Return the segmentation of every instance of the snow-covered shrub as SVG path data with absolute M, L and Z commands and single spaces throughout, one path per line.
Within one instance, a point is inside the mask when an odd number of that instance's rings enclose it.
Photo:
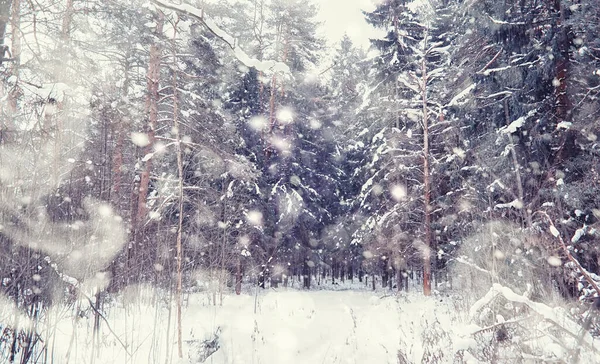
M 522 295 L 500 284 L 493 284 L 492 289 L 471 307 L 469 314 L 471 322 L 465 336 L 461 340 L 464 345 L 455 346 L 456 353 L 455 362 L 463 363 L 470 362 L 467 358 L 473 359 L 480 363 L 541 363 L 545 362 L 584 363 L 598 362 L 600 358 L 599 345 L 595 342 L 585 326 L 581 324 L 563 307 L 546 305 L 529 298 L 527 292 Z M 596 315 L 596 311 L 587 314 Z
M 425 322 L 424 328 L 425 328 L 421 336 L 422 340 L 423 350 L 422 363 L 433 364 L 440 364 L 449 362 L 449 358 L 448 356 L 452 347 L 452 340 L 446 328 L 436 319 L 430 322 Z
M 195 340 L 187 340 L 186 343 L 189 346 L 188 357 L 190 363 L 204 363 L 209 357 L 220 349 L 219 337 L 221 330 L 218 326 L 216 330 L 211 337 L 203 340 L 193 339 Z

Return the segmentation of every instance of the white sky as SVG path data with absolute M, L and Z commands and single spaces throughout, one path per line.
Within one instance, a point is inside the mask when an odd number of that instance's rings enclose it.
M 318 20 L 323 23 L 321 33 L 328 41 L 332 46 L 336 45 L 346 32 L 356 46 L 361 46 L 366 50 L 369 46 L 369 37 L 375 37 L 376 31 L 369 25 L 365 21 L 361 10 L 370 11 L 376 8 L 372 0 L 316 0 L 315 2 L 320 8 Z

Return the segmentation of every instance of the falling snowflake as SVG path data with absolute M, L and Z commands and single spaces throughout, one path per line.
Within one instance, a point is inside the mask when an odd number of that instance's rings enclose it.
M 135 133 L 131 133 L 131 140 L 136 146 L 141 147 L 145 147 L 149 145 L 150 143 L 150 139 L 148 135 L 144 133 L 140 133 L 134 132 Z

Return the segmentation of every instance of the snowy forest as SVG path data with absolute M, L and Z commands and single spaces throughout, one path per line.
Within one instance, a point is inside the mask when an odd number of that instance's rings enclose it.
M 367 44 L 359 44 L 348 34 L 336 39 L 323 30 L 329 21 L 345 22 L 340 1 L 338 14 L 320 16 L 325 0 L 0 0 L 0 363 L 398 363 L 600 363 L 600 94 L 600 0 L 376 0 L 360 2 L 361 29 L 370 28 Z

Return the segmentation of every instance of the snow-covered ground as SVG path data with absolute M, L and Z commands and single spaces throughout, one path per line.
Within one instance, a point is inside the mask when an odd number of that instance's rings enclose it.
M 453 309 L 436 298 L 425 299 L 419 295 L 399 296 L 370 291 L 332 290 L 303 291 L 292 289 L 258 291 L 258 297 L 252 294 L 226 295 L 222 306 L 208 305 L 207 294 L 198 293 L 187 297 L 183 314 L 184 362 L 197 362 L 202 356 L 201 342 L 218 335 L 219 349 L 207 359 L 206 363 L 398 363 L 399 345 L 408 344 L 411 358 L 419 362 L 423 351 L 420 345 L 423 326 L 437 320 L 445 326 L 451 327 L 450 317 L 454 317 Z M 54 348 L 55 363 L 88 363 L 161 363 L 178 362 L 174 305 L 169 324 L 169 309 L 165 298 L 156 303 L 153 291 L 141 289 L 129 304 L 114 304 L 105 313 L 113 333 L 102 323 L 99 351 L 92 348 L 93 313 L 81 317 L 74 328 L 71 315 L 63 315 L 58 323 Z
M 48 352 L 39 354 L 52 356 L 55 363 L 196 363 L 203 362 L 216 364 L 325 363 L 473 363 L 482 362 L 464 350 L 468 349 L 473 353 L 496 358 L 496 362 L 518 362 L 533 363 L 569 357 L 559 346 L 576 347 L 575 341 L 566 341 L 558 336 L 548 339 L 543 333 L 545 323 L 528 322 L 529 326 L 539 332 L 539 345 L 531 346 L 521 331 L 506 330 L 506 339 L 498 338 L 498 328 L 504 318 L 493 318 L 489 326 L 479 325 L 488 313 L 485 308 L 492 300 L 493 292 L 477 303 L 440 294 L 424 298 L 421 293 L 395 294 L 387 291 L 349 290 L 313 290 L 279 289 L 259 290 L 257 295 L 251 290 L 239 296 L 225 295 L 222 306 L 210 305 L 208 293 L 196 293 L 185 297 L 182 320 L 184 341 L 183 360 L 179 360 L 177 350 L 176 311 L 174 304 L 170 306 L 168 294 L 147 287 L 126 291 L 104 311 L 108 322 L 102 322 L 99 344 L 93 345 L 93 314 L 89 309 L 82 311 L 74 326 L 73 310 L 56 310 L 50 313 L 48 324 L 37 329 L 48 347 Z M 516 361 L 514 348 L 521 348 L 541 348 L 542 357 L 530 350 L 524 355 L 520 350 Z M 594 362 L 597 357 L 582 350 L 580 363 Z M 540 307 L 542 314 L 556 321 L 558 311 Z M 587 344 L 590 338 L 582 335 L 579 343 Z M 500 344 L 488 345 L 497 337 Z M 517 301 L 523 301 L 522 296 L 515 296 Z M 216 351 L 210 349 L 211 342 Z M 207 350 L 212 354 L 206 358 Z

